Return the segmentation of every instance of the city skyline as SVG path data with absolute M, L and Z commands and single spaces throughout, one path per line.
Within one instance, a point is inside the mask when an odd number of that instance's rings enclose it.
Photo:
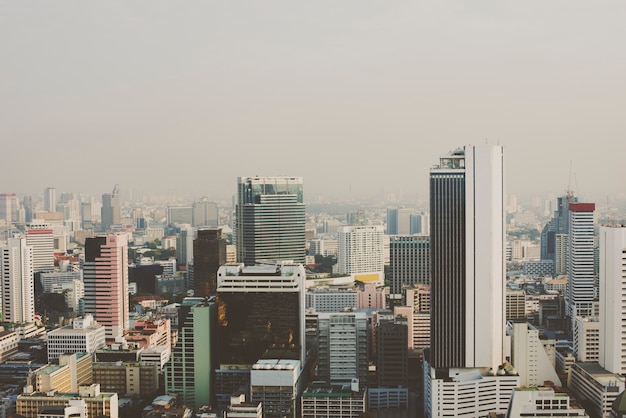
M 307 195 L 358 196 L 370 190 L 410 196 L 427 195 L 427 176 L 430 164 L 444 150 L 452 150 L 460 143 L 503 145 L 507 154 L 507 192 L 521 194 L 561 193 L 570 184 L 579 196 L 618 194 L 623 171 L 618 150 L 623 142 L 621 110 L 624 106 L 626 52 L 616 43 L 626 35 L 623 19 L 626 5 L 615 1 L 590 5 L 579 0 L 546 4 L 538 1 L 507 3 L 496 2 L 398 3 L 352 2 L 297 5 L 282 1 L 241 5 L 192 3 L 182 7 L 160 2 L 144 7 L 123 2 L 46 4 L 5 3 L 0 12 L 0 54 L 6 58 L 0 74 L 0 119 L 5 171 L 17 173 L 27 155 L 30 170 L 23 176 L 13 176 L 7 192 L 39 193 L 49 185 L 61 190 L 107 192 L 118 182 L 124 189 L 173 190 L 230 196 L 236 177 L 242 173 L 303 176 L 307 184 Z M 116 166 L 111 174 L 88 175 L 99 162 Z

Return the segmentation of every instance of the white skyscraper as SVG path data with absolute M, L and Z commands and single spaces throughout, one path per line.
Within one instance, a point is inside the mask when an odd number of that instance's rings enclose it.
M 595 203 L 589 203 L 569 202 L 569 243 L 568 266 L 568 304 L 572 325 L 575 325 L 577 316 L 593 316 L 594 288 L 594 217 Z
M 39 220 L 33 220 L 29 225 L 26 232 L 26 237 L 27 245 L 31 246 L 33 251 L 33 268 L 35 272 L 46 271 L 52 271 L 54 268 L 54 236 L 53 229 L 45 221 Z
M 2 282 L 2 321 L 6 322 L 21 323 L 34 321 L 34 288 L 33 265 L 33 251 L 32 247 L 28 246 L 24 237 L 10 238 L 5 246 L 0 247 L 2 258 L 2 263 L 0 267 Z
M 426 417 L 443 416 L 483 417 L 492 412 L 502 413 L 506 411 L 513 388 L 520 385 L 520 377 L 504 357 L 505 269 L 505 218 L 502 146 L 464 146 L 440 158 L 440 164 L 430 171 L 431 267 L 431 346 L 424 353 L 424 403 Z
M 353 275 L 356 280 L 364 281 L 381 282 L 384 278 L 384 227 L 381 225 L 366 225 L 362 226 L 348 226 L 339 228 L 338 235 L 337 273 Z
M 599 235 L 600 257 L 600 267 L 599 271 L 600 277 L 600 346 L 599 361 L 600 365 L 610 372 L 622 375 L 626 374 L 626 354 L 623 349 L 626 345 L 626 313 L 624 309 L 626 305 L 626 228 L 622 226 L 601 226 Z
M 504 319 L 505 305 L 504 216 L 503 153 L 501 146 L 467 146 L 440 158 L 440 165 L 432 169 L 430 174 L 431 206 L 431 262 L 432 366 L 436 368 L 469 367 L 489 367 L 495 369 L 503 363 Z

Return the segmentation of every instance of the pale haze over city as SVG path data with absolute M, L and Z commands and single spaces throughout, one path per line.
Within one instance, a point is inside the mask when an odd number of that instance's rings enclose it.
M 285 1 L 243 2 L 0 2 L 0 130 L 2 138 L 3 192 L 38 193 L 48 185 L 64 191 L 103 193 L 119 183 L 125 190 L 168 191 L 229 197 L 234 193 L 237 175 L 296 175 L 305 178 L 307 199 L 320 194 L 335 198 L 386 193 L 427 198 L 428 171 L 441 154 L 465 144 L 502 144 L 505 150 L 507 191 L 521 196 L 563 193 L 569 183 L 578 195 L 601 199 L 623 197 L 626 90 L 625 3 L 620 1 L 471 1 L 429 2 L 317 1 L 303 4 Z

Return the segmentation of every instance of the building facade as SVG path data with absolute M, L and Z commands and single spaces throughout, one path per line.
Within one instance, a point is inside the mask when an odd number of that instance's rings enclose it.
M 600 307 L 600 333 L 599 338 L 600 342 L 599 359 L 600 365 L 610 372 L 625 375 L 626 371 L 626 353 L 622 350 L 626 343 L 626 313 L 623 308 L 626 304 L 626 228 L 622 226 L 601 226 L 599 235 L 600 255 Z
M 75 318 L 72 325 L 55 329 L 47 333 L 48 346 L 48 361 L 53 362 L 65 353 L 87 353 L 92 355 L 100 348 L 104 347 L 106 343 L 105 332 L 105 328 L 93 320 L 92 314 L 87 314 L 82 318 Z
M 430 237 L 423 235 L 412 235 L 408 236 L 390 236 L 390 267 L 391 287 L 390 292 L 393 294 L 401 294 L 403 287 L 430 283 Z
M 338 228 L 338 234 L 337 273 L 340 274 L 352 275 L 357 280 L 364 282 L 376 282 L 381 283 L 384 279 L 384 227 L 381 225 L 355 225 Z
M 431 271 L 431 347 L 424 351 L 424 403 L 426 416 L 457 416 L 480 417 L 492 412 L 505 413 L 513 388 L 519 385 L 520 379 L 511 365 L 504 361 L 505 270 L 505 218 L 504 214 L 503 151 L 501 146 L 466 146 L 441 157 L 439 164 L 430 170 Z
M 194 296 L 203 297 L 214 296 L 217 288 L 217 273 L 220 266 L 226 264 L 226 241 L 222 236 L 222 230 L 218 228 L 198 229 L 197 238 L 193 241 L 194 279 Z
M 504 318 L 504 279 L 506 275 L 504 260 L 504 215 L 503 152 L 501 146 L 466 146 L 441 158 L 439 165 L 430 171 L 431 261 L 431 366 L 436 369 L 486 367 L 496 370 L 503 360 Z
M 85 312 L 93 314 L 96 321 L 105 327 L 107 339 L 114 339 L 123 335 L 129 324 L 128 275 L 128 258 L 127 241 L 125 235 L 107 235 L 86 239 L 85 246 L 84 279 L 84 300 Z
M 569 239 L 568 262 L 568 305 L 571 321 L 573 328 L 577 316 L 593 316 L 593 303 L 595 298 L 594 283 L 595 276 L 594 269 L 594 256 L 595 252 L 594 245 L 594 217 L 595 203 L 581 203 L 569 203 Z
M 215 303 L 204 298 L 192 297 L 194 298 L 185 298 L 179 311 L 179 332 L 178 341 L 173 350 L 170 361 L 165 368 L 165 386 L 166 394 L 181 396 L 186 405 L 195 408 L 205 405 L 212 405 L 215 395 L 213 384 L 215 355 L 214 351 L 215 341 L 215 326 L 217 319 L 217 311 Z
M 305 224 L 305 206 L 303 200 L 303 182 L 301 177 L 238 177 L 238 197 L 235 214 L 235 241 L 238 253 L 238 261 L 247 265 L 252 265 L 262 260 L 292 260 L 297 263 L 304 263 L 306 251 Z
M 121 222 L 121 202 L 118 187 L 116 186 L 112 193 L 104 193 L 102 196 L 101 219 L 101 231 L 105 232 L 113 225 L 119 225 Z
M 33 270 L 33 248 L 27 244 L 26 238 L 15 237 L 17 238 L 9 238 L 6 245 L 0 247 L 1 261 L 0 270 L 0 274 L 2 286 L 1 292 L 2 298 L 2 321 L 6 322 L 21 323 L 34 321 L 35 308 L 34 291 L 35 293 Z
M 354 377 L 363 382 L 367 382 L 368 362 L 367 316 L 362 312 L 346 313 L 319 313 L 318 318 L 318 337 L 319 351 L 318 374 L 319 379 L 334 384 L 350 382 Z

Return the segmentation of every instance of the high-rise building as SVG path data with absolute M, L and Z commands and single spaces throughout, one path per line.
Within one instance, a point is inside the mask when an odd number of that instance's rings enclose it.
M 128 261 L 127 240 L 124 235 L 107 235 L 85 239 L 84 288 L 85 293 L 84 300 L 85 312 L 91 313 L 99 324 L 105 326 L 107 339 L 114 339 L 122 336 L 129 324 L 128 279 Z
M 419 214 L 412 214 L 410 217 L 410 234 L 414 234 L 429 235 L 430 233 L 430 218 L 428 213 L 423 212 Z
M 43 193 L 44 211 L 49 212 L 56 212 L 56 203 L 57 205 L 56 196 L 56 188 L 52 187 L 45 188 Z
M 212 405 L 215 394 L 213 386 L 213 380 L 215 364 L 215 329 L 217 318 L 217 311 L 215 303 L 204 298 L 193 297 L 184 299 L 178 314 L 179 328 L 179 335 L 177 343 L 173 350 L 171 358 L 165 369 L 165 381 L 166 393 L 180 395 L 187 406 L 198 408 L 203 405 Z
M 574 327 L 577 316 L 593 316 L 593 304 L 595 297 L 594 285 L 595 275 L 594 268 L 595 244 L 594 217 L 595 203 L 569 203 L 569 240 L 568 263 L 568 306 L 572 327 Z
M 410 208 L 387 208 L 387 235 L 406 235 L 410 234 L 411 226 L 411 217 L 414 213 L 414 209 Z
M 93 223 L 93 211 L 92 206 L 93 206 L 91 202 L 81 202 L 80 207 L 80 217 L 82 224 L 83 229 L 87 229 L 87 227 L 93 226 L 92 221 Z
M 54 259 L 55 239 L 53 230 L 47 222 L 40 220 L 34 220 L 27 226 L 26 237 L 27 245 L 31 246 L 33 250 L 33 268 L 35 272 L 46 272 L 53 271 L 54 267 Z
M 409 374 L 407 366 L 408 362 L 408 327 L 407 318 L 395 316 L 392 320 L 385 319 L 380 321 L 376 327 L 376 368 L 378 384 L 379 387 L 408 387 Z
M 215 227 L 219 226 L 219 215 L 218 208 L 216 203 L 208 200 L 209 199 L 205 197 L 198 201 L 194 202 L 192 208 L 192 226 L 197 227 Z
M 443 416 L 460 416 L 477 417 L 506 412 L 512 389 L 520 385 L 520 378 L 510 363 L 504 361 L 505 267 L 505 218 L 503 172 L 503 150 L 501 146 L 465 146 L 440 158 L 440 163 L 430 171 L 431 325 L 431 347 L 424 352 L 424 408 L 426 417 Z
M 112 193 L 104 193 L 102 196 L 101 219 L 101 230 L 104 231 L 108 230 L 113 225 L 117 225 L 121 223 L 121 204 L 118 186 L 116 185 Z
M 219 267 L 218 274 L 217 304 L 218 308 L 216 383 L 216 394 L 218 406 L 225 407 L 232 392 L 241 386 L 248 387 L 254 386 L 255 391 L 251 399 L 255 400 L 267 396 L 266 389 L 271 391 L 270 387 L 283 386 L 295 373 L 298 384 L 302 383 L 299 377 L 305 358 L 305 310 L 304 295 L 305 271 L 302 265 L 284 261 L 279 264 L 249 266 L 229 264 Z M 267 364 L 273 363 L 284 366 L 290 365 L 298 369 L 286 374 L 274 373 L 278 368 L 272 367 L 264 373 L 264 377 L 258 374 L 264 370 L 253 369 L 262 363 Z M 284 406 L 289 409 L 292 401 L 292 390 L 285 391 L 275 391 L 276 401 L 286 396 Z M 274 379 L 278 374 L 287 379 Z M 252 379 L 252 373 L 257 377 Z M 259 387 L 266 385 L 265 389 Z
M 536 387 L 542 384 L 546 381 L 553 381 L 557 386 L 561 386 L 561 382 L 539 337 L 539 330 L 526 322 L 513 322 L 510 328 L 512 361 L 520 376 L 522 386 L 527 386 Z
M 430 236 L 418 235 L 403 236 L 399 235 L 390 237 L 390 271 L 391 285 L 390 292 L 393 294 L 401 294 L 404 286 L 414 286 L 418 284 L 430 284 Z
M 284 262 L 278 265 L 245 266 L 241 264 L 221 266 L 218 271 L 217 301 L 219 312 L 218 343 L 218 363 L 250 366 L 260 359 L 271 359 L 278 358 L 299 360 L 303 363 L 305 356 L 305 329 L 304 325 L 305 295 L 304 283 L 305 277 L 304 267 L 300 264 Z
M 192 224 L 192 210 L 191 206 L 167 206 L 167 215 L 166 217 L 168 225 L 185 224 Z
M 177 261 L 179 265 L 186 265 L 193 262 L 193 243 L 197 236 L 197 229 L 193 228 L 189 225 L 181 225 L 179 233 L 176 240 L 176 255 Z
M 381 283 L 384 279 L 384 227 L 381 225 L 360 225 L 356 226 L 348 226 L 339 228 L 338 235 L 337 272 L 339 274 L 353 275 L 355 279 L 364 282 L 377 282 Z
M 318 313 L 318 347 L 319 351 L 318 372 L 318 379 L 334 384 L 347 383 L 356 378 L 363 382 L 367 381 L 368 362 L 367 318 L 364 312 L 343 312 L 339 313 Z
M 504 259 L 504 221 L 503 154 L 501 146 L 467 146 L 450 153 L 440 159 L 440 164 L 430 171 L 431 263 L 431 366 L 436 369 L 486 367 L 496 370 L 503 363 L 505 266 Z
M 568 194 L 557 198 L 557 209 L 554 213 L 553 217 L 544 227 L 541 234 L 540 257 L 543 260 L 555 260 L 557 252 L 556 244 L 557 246 L 556 237 L 558 235 L 569 235 L 569 204 L 577 202 L 578 200 L 570 191 Z
M 19 207 L 19 201 L 15 193 L 0 193 L 0 220 L 4 220 L 6 223 L 10 224 L 18 221 L 19 215 L 18 211 Z
M 33 203 L 32 196 L 28 195 L 23 197 L 22 203 L 24 210 L 25 217 L 24 221 L 27 223 L 32 221 L 34 212 L 34 208 Z
M 2 282 L 2 287 L 1 291 L 2 299 L 2 322 L 6 322 L 21 323 L 34 321 L 34 287 L 33 264 L 33 251 L 32 247 L 28 246 L 25 238 L 21 237 L 15 237 L 8 240 L 6 245 L 0 248 L 2 258 L 0 268 L 0 275 Z
M 303 200 L 303 182 L 301 177 L 238 177 L 238 198 L 235 217 L 235 238 L 238 254 L 238 261 L 248 265 L 252 265 L 261 260 L 292 260 L 297 263 L 304 263 L 306 251 L 305 222 L 305 206 Z
M 600 365 L 610 372 L 622 375 L 626 375 L 626 353 L 622 350 L 626 345 L 626 313 L 623 309 L 626 305 L 626 226 L 601 226 L 599 235 L 600 257 L 600 318 L 600 344 L 599 361 Z
M 219 267 L 226 263 L 226 241 L 222 236 L 222 230 L 218 228 L 207 228 L 198 230 L 197 237 L 193 242 L 194 280 L 194 296 L 201 297 L 215 296 L 217 285 L 217 275 Z

